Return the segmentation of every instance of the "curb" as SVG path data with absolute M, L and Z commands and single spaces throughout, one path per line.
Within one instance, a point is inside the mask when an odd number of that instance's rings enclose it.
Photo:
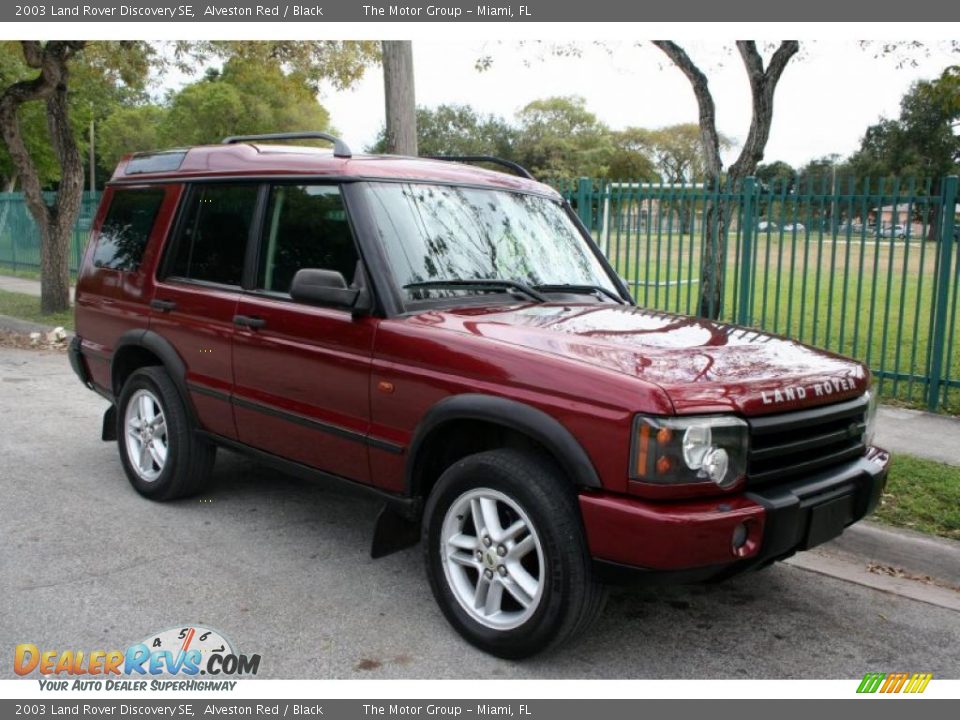
M 840 554 L 833 555 L 816 550 L 798 554 L 784 561 L 783 565 L 866 587 L 899 597 L 947 609 L 960 613 L 960 592 L 920 580 L 873 572 L 860 562 L 861 558 Z
M 846 555 L 864 562 L 899 569 L 916 576 L 928 576 L 948 586 L 960 588 L 960 542 L 907 530 L 880 525 L 868 522 L 862 522 L 845 529 L 844 534 L 819 548 L 830 554 Z

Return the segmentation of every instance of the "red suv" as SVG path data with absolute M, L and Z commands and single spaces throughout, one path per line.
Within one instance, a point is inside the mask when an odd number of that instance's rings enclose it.
M 133 155 L 120 163 L 103 197 L 78 282 L 72 364 L 83 383 L 112 402 L 103 420 L 103 440 L 117 440 L 123 467 L 135 490 L 153 500 L 168 500 L 199 492 L 209 478 L 218 446 L 242 452 L 283 472 L 362 486 L 385 501 L 373 535 L 375 557 L 422 540 L 431 589 L 450 623 L 472 643 L 498 656 L 521 657 L 562 642 L 587 626 L 602 606 L 604 582 L 626 575 L 671 582 L 716 579 L 763 566 L 834 537 L 874 508 L 885 482 L 889 456 L 871 445 L 875 404 L 868 371 L 857 362 L 758 331 L 640 308 L 561 196 L 516 167 L 510 175 L 443 160 L 353 155 L 343 142 L 321 132 L 229 138 L 221 145 Z M 333 151 L 281 143 L 301 136 L 332 141 Z

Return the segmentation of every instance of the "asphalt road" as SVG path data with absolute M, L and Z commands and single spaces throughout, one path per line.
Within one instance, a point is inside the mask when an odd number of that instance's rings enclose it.
M 12 677 L 12 645 L 29 641 L 48 648 L 120 649 L 166 627 L 198 623 L 221 630 L 242 652 L 262 654 L 261 677 L 298 678 L 482 678 L 860 678 L 866 671 L 923 670 L 940 677 L 960 676 L 960 613 L 783 565 L 720 585 L 615 591 L 600 621 L 586 638 L 553 654 L 521 662 L 501 661 L 468 647 L 446 624 L 427 587 L 419 548 L 372 561 L 367 551 L 377 507 L 366 499 L 282 476 L 226 452 L 219 456 L 214 484 L 201 499 L 155 504 L 138 497 L 123 475 L 114 444 L 99 441 L 100 419 L 106 403 L 77 383 L 63 354 L 0 348 L 0 663 L 0 677 Z

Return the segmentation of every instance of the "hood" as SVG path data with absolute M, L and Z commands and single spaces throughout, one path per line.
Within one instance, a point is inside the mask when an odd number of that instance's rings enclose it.
M 787 411 L 835 402 L 862 394 L 869 386 L 869 373 L 861 363 L 779 336 L 702 319 L 648 311 L 634 307 L 604 304 L 549 304 L 471 307 L 427 312 L 410 318 L 411 322 L 472 335 L 600 367 L 658 385 L 668 394 L 678 414 L 733 411 L 748 416 Z

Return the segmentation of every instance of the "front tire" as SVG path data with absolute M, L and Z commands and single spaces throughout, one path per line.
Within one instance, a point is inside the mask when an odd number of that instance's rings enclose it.
M 121 461 L 129 481 L 136 491 L 149 499 L 164 501 L 196 494 L 204 488 L 212 472 L 216 451 L 215 446 L 196 436 L 188 412 L 175 385 L 162 367 L 149 366 L 134 371 L 124 384 L 118 401 L 116 433 Z
M 601 610 L 606 590 L 593 576 L 575 492 L 568 481 L 549 459 L 530 452 L 502 449 L 472 455 L 458 461 L 442 474 L 431 494 L 425 509 L 423 532 L 428 575 L 433 593 L 449 623 L 468 641 L 491 654 L 507 658 L 523 658 L 564 643 L 586 628 Z

